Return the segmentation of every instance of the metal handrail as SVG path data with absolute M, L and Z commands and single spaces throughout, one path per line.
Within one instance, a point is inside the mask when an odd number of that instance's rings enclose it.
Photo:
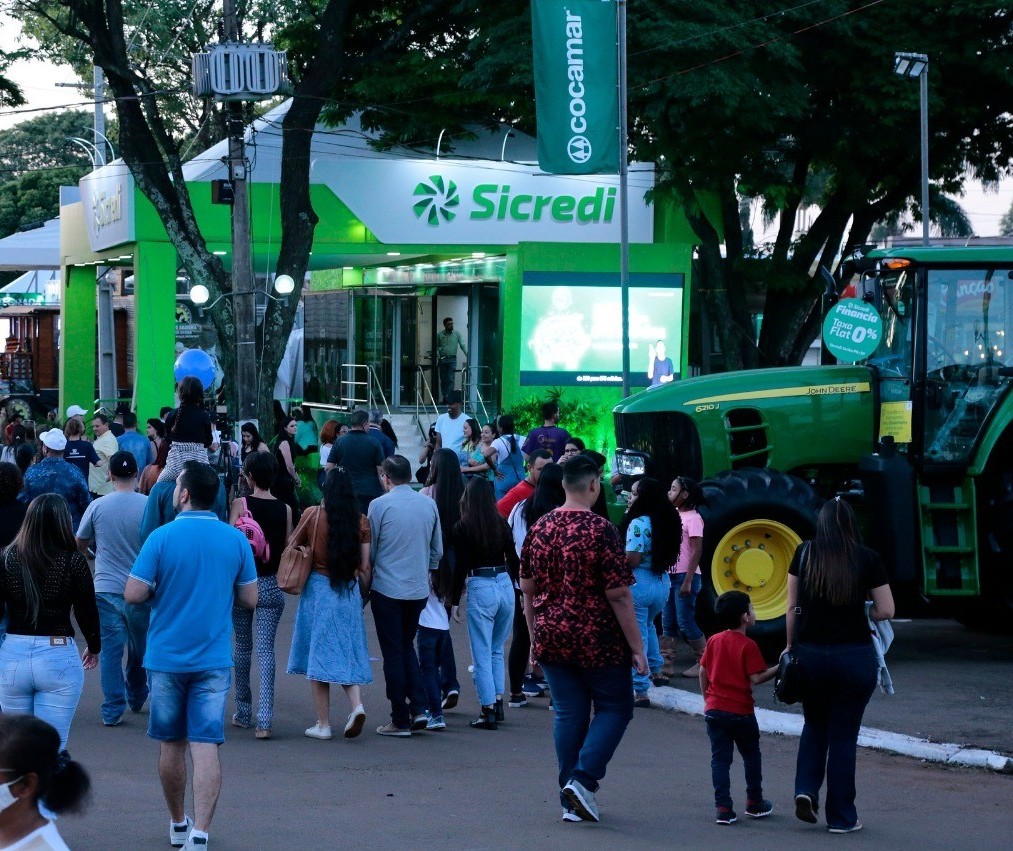
M 356 404 L 364 404 L 369 410 L 376 409 L 376 395 L 378 395 L 387 417 L 391 417 L 391 411 L 374 368 L 369 364 L 344 364 L 343 368 L 349 376 L 341 381 L 342 391 L 342 401 L 349 410 L 353 409 Z M 357 390 L 345 388 L 360 388 L 365 387 L 365 398 L 359 398 L 353 394 Z M 359 380 L 358 370 L 363 370 L 365 374 L 365 380 Z
M 423 411 L 428 414 L 427 399 L 432 409 L 434 420 L 439 416 L 439 410 L 425 374 L 425 368 L 421 365 L 416 366 L 417 379 L 416 383 L 415 416 L 416 423 L 423 437 L 427 439 L 428 435 L 422 424 L 421 415 Z
M 462 388 L 470 388 L 469 378 L 472 370 L 488 370 L 491 372 L 491 367 L 487 365 L 472 365 L 468 364 L 463 367 L 461 371 L 462 375 Z M 490 415 L 480 389 L 480 382 L 476 380 L 475 385 L 475 391 L 479 406 L 480 406 L 486 422 L 490 422 Z M 462 394 L 466 401 L 470 394 L 466 392 Z M 466 412 L 466 403 L 463 407 Z M 491 380 L 489 384 L 491 387 Z

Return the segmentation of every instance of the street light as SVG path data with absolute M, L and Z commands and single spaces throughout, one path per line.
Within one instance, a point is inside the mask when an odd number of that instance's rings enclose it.
M 288 295 L 294 291 L 295 283 L 293 277 L 283 274 L 276 276 L 274 283 L 274 287 L 277 293 L 281 295 Z
M 918 78 L 920 82 L 920 114 L 922 215 L 923 219 L 923 245 L 929 245 L 929 186 L 928 153 L 928 76 L 929 60 L 926 54 L 898 52 L 895 55 L 895 73 L 908 78 Z

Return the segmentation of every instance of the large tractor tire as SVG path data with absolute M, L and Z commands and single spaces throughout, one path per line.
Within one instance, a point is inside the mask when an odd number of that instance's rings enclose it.
M 798 544 L 814 535 L 816 516 L 823 501 L 807 483 L 791 475 L 760 469 L 742 469 L 723 473 L 701 483 L 708 503 L 699 510 L 704 520 L 704 537 L 701 561 L 702 589 L 697 608 L 697 622 L 708 635 L 718 630 L 713 613 L 714 600 L 723 592 L 740 589 L 751 596 L 757 622 L 749 634 L 761 641 L 765 651 L 784 647 L 788 569 Z

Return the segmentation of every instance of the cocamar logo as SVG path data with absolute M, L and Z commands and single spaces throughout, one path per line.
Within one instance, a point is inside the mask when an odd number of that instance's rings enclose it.
M 599 186 L 590 194 L 579 197 L 572 195 L 536 195 L 512 192 L 509 184 L 480 184 L 475 186 L 471 197 L 472 207 L 468 212 L 469 219 L 477 221 L 486 220 L 525 222 L 552 221 L 561 223 L 608 224 L 612 222 L 615 210 L 616 188 Z M 415 186 L 414 197 L 423 197 L 412 206 L 416 216 L 433 226 L 452 221 L 456 215 L 450 208 L 457 207 L 460 202 L 456 184 L 439 175 L 434 175 Z

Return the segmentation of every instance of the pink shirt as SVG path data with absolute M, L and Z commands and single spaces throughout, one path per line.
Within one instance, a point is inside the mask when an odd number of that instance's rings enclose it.
M 690 538 L 702 538 L 704 525 L 701 515 L 694 509 L 680 511 L 680 517 L 682 524 L 682 534 L 679 558 L 675 566 L 669 569 L 669 573 L 687 573 L 691 556 L 690 543 Z M 694 571 L 697 575 L 701 574 L 701 569 L 699 563 Z

